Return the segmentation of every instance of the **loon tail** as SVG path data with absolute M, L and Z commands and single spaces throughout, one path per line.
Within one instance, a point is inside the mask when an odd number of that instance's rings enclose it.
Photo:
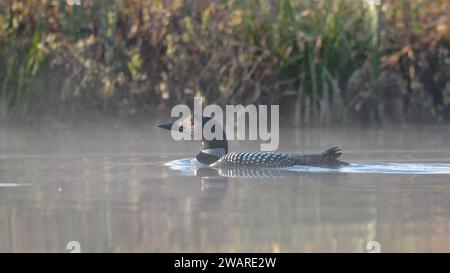
M 339 147 L 333 147 L 329 149 L 322 153 L 322 156 L 329 159 L 330 160 L 338 160 L 338 158 L 342 155 L 341 150 Z
M 339 160 L 339 157 L 342 155 L 340 147 L 333 147 L 320 154 L 313 155 L 309 155 L 297 156 L 296 159 L 298 165 L 303 165 L 323 167 L 333 168 L 337 168 L 349 165 L 349 163 Z
M 321 156 L 328 165 L 336 167 L 346 166 L 350 164 L 349 163 L 342 161 L 339 160 L 340 156 L 342 155 L 341 150 L 339 147 L 332 147 L 321 154 Z

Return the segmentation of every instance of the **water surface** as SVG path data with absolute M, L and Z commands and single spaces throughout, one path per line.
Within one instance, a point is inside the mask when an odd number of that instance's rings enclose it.
M 189 157 L 197 152 L 199 142 L 173 142 L 168 132 L 147 124 L 137 128 L 127 128 L 123 126 L 101 126 L 97 128 L 22 129 L 0 128 L 0 252 L 68 252 L 65 247 L 69 241 L 79 241 L 84 252 L 177 252 L 184 251 L 203 252 L 210 251 L 233 252 L 365 252 L 367 242 L 375 240 L 381 243 L 381 251 L 450 251 L 450 130 L 444 127 L 368 129 L 298 129 L 282 130 L 280 151 L 307 153 L 319 152 L 336 145 L 342 147 L 344 154 L 343 159 L 354 163 L 345 170 L 334 171 L 312 168 L 287 170 L 289 175 L 223 177 L 214 172 L 184 168 L 172 168 L 164 163 Z M 237 142 L 230 145 L 230 151 L 252 151 L 259 148 L 258 142 Z

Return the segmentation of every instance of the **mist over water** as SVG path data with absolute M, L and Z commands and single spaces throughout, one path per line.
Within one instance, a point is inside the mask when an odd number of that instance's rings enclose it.
M 382 251 L 450 251 L 450 198 L 450 130 L 445 127 L 416 127 L 373 129 L 280 129 L 280 151 L 295 153 L 317 153 L 333 146 L 340 146 L 343 151 L 343 160 L 351 162 L 350 166 L 338 170 L 304 167 L 292 168 L 275 173 L 260 173 L 217 172 L 189 165 L 189 159 L 199 151 L 200 143 L 192 141 L 174 142 L 167 132 L 154 126 L 155 122 L 136 127 L 112 126 L 50 129 L 0 128 L 0 251 L 68 252 L 66 246 L 69 241 L 79 241 L 83 252 L 115 251 L 157 251 L 162 252 L 197 251 L 268 252 L 339 251 L 366 252 L 366 242 L 374 240 L 380 242 Z M 230 142 L 230 151 L 254 151 L 259 149 L 259 142 Z

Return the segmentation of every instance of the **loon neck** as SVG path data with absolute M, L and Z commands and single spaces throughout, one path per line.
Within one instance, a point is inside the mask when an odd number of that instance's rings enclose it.
M 211 149 L 207 149 L 201 150 L 201 152 L 196 155 L 196 157 L 197 161 L 204 164 L 208 164 L 208 165 L 213 163 L 220 159 L 220 158 L 226 154 L 225 150 L 222 148 L 215 148 Z
M 200 162 L 208 165 L 213 163 L 220 159 L 220 158 L 228 153 L 228 144 L 226 139 L 225 136 L 223 140 L 216 140 L 216 139 L 208 141 L 209 140 L 203 140 L 202 143 L 202 148 L 201 152 L 196 155 L 196 159 Z

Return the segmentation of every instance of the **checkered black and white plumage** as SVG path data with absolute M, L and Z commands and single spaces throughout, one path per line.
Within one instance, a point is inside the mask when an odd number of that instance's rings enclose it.
M 330 167 L 343 165 L 346 163 L 337 160 L 341 154 L 339 148 L 332 148 L 321 154 L 313 155 L 299 155 L 276 152 L 237 152 L 226 154 L 210 166 L 225 167 L 253 167 L 276 168 L 288 167 L 301 165 L 316 166 L 326 166 Z

